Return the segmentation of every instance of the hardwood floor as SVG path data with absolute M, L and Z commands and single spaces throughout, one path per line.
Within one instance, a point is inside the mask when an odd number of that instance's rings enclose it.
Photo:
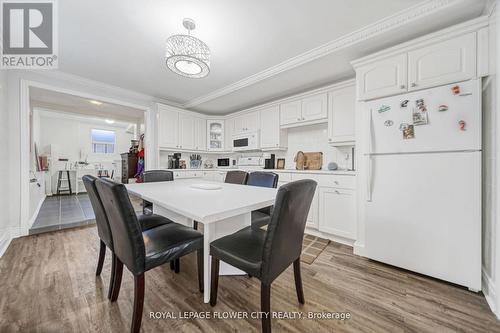
M 354 256 L 350 247 L 331 243 L 311 265 L 301 264 L 306 305 L 299 305 L 295 290 L 292 265 L 272 284 L 271 307 L 273 311 L 349 312 L 351 316 L 349 320 L 317 319 L 272 319 L 273 332 L 500 332 L 500 324 L 489 309 L 483 296 L 459 287 Z M 122 286 L 118 301 L 113 304 L 108 301 L 107 294 L 111 259 L 108 251 L 101 277 L 95 277 L 99 243 L 95 227 L 83 227 L 78 229 L 60 231 L 15 239 L 0 262 L 0 332 L 121 332 L 130 330 L 133 302 L 133 276 L 124 272 Z M 256 278 L 220 276 L 218 302 L 214 308 L 202 302 L 202 295 L 198 290 L 196 270 L 196 254 L 184 257 L 180 274 L 174 274 L 168 264 L 146 273 L 144 313 L 142 324 L 143 332 L 171 331 L 184 332 L 239 332 L 260 331 L 260 319 L 150 319 L 150 312 L 173 312 L 176 316 L 180 312 L 230 311 L 257 312 L 260 308 L 260 283 Z

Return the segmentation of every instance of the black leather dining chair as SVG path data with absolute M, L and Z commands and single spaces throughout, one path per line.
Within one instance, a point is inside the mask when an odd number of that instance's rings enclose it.
M 143 172 L 142 177 L 142 181 L 145 183 L 150 182 L 154 182 L 173 181 L 174 177 L 173 172 L 169 170 L 149 170 Z M 148 215 L 153 214 L 153 205 L 150 201 L 143 200 L 143 214 Z
M 114 249 L 111 231 L 108 219 L 106 214 L 100 197 L 96 187 L 95 183 L 98 178 L 90 175 L 84 175 L 82 179 L 91 203 L 94 212 L 98 234 L 100 241 L 100 246 L 98 262 L 96 272 L 96 276 L 101 275 L 106 252 L 106 247 L 108 247 L 112 253 L 112 269 L 110 277 L 110 281 L 108 295 L 109 300 L 111 297 L 115 275 L 115 266 L 116 258 L 114 254 Z M 170 223 L 171 221 L 155 215 L 144 216 L 142 215 L 137 217 L 142 230 L 147 230 L 161 225 L 166 223 Z
M 145 277 L 145 272 L 197 250 L 198 274 L 199 290 L 203 293 L 203 235 L 191 228 L 172 222 L 142 232 L 125 186 L 105 179 L 96 180 L 96 186 L 109 222 L 116 259 L 116 274 L 111 298 L 112 302 L 116 301 L 119 294 L 124 264 L 134 276 L 134 302 L 131 332 L 140 332 L 144 299 Z
M 300 180 L 280 186 L 276 199 L 270 222 L 266 230 L 248 227 L 235 233 L 213 241 L 210 246 L 210 253 L 212 257 L 211 267 L 211 291 L 210 304 L 215 307 L 217 299 L 219 268 L 219 261 L 221 260 L 244 271 L 261 280 L 261 310 L 264 314 L 262 318 L 262 332 L 271 333 L 270 300 L 271 284 L 279 275 L 293 263 L 296 291 L 299 303 L 305 304 L 300 269 L 300 258 L 306 221 L 317 184 L 314 180 Z
M 277 187 L 279 176 L 278 174 L 271 172 L 267 172 L 257 171 L 249 174 L 246 185 L 274 188 Z M 251 217 L 251 221 L 252 228 L 257 229 L 269 224 L 272 207 L 266 207 L 252 212 Z
M 227 183 L 243 185 L 247 183 L 248 173 L 244 171 L 238 170 L 231 170 L 226 173 L 226 174 L 224 182 Z

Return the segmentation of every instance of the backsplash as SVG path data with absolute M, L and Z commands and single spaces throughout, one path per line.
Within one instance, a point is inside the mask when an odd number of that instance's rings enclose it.
M 351 159 L 351 146 L 341 147 L 333 147 L 328 144 L 328 135 L 327 124 L 315 124 L 317 125 L 302 126 L 288 129 L 288 149 L 285 151 L 268 152 L 275 154 L 277 158 L 285 158 L 285 169 L 295 169 L 295 164 L 294 160 L 295 156 L 298 151 L 309 152 L 323 152 L 323 170 L 327 170 L 327 166 L 329 162 L 337 162 L 339 169 L 350 169 L 352 164 Z M 200 153 L 203 162 L 210 158 L 216 166 L 217 158 L 229 157 L 236 158 L 243 156 L 259 156 L 263 154 L 262 152 L 250 152 L 246 153 L 231 153 L 209 154 Z M 160 151 L 160 168 L 167 168 L 168 162 L 168 155 L 172 155 L 175 151 Z M 183 152 L 180 159 L 185 159 L 189 169 L 189 157 L 192 153 Z
M 288 150 L 275 153 L 277 158 L 285 158 L 285 169 L 295 169 L 294 157 L 298 151 L 309 152 L 323 152 L 323 165 L 322 169 L 327 170 L 327 166 L 329 162 L 337 162 L 339 169 L 346 169 L 351 168 L 351 153 L 352 155 L 351 146 L 341 147 L 333 147 L 328 144 L 328 131 L 327 124 L 315 124 L 317 125 L 302 126 L 288 129 Z

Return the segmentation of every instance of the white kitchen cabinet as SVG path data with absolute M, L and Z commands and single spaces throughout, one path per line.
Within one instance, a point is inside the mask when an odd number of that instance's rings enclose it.
M 329 144 L 336 146 L 351 144 L 354 144 L 355 138 L 355 122 L 356 96 L 354 85 L 332 91 L 328 93 L 329 99 L 328 132 L 328 138 Z
M 294 124 L 301 121 L 302 116 L 301 109 L 301 100 L 296 100 L 298 101 L 293 101 L 285 103 L 280 104 L 280 123 L 281 125 L 285 125 Z
M 195 117 L 180 112 L 179 117 L 179 149 L 193 150 L 195 146 Z
M 224 149 L 225 138 L 224 125 L 224 120 L 207 120 L 207 151 L 223 151 Z
M 234 120 L 235 119 L 231 118 L 225 120 L 225 143 L 224 150 L 227 151 L 232 151 L 233 147 L 233 143 L 234 125 Z
M 386 96 L 407 92 L 407 80 L 408 76 L 407 65 L 407 54 L 405 53 L 379 60 L 356 68 L 357 96 L 359 100 L 366 100 Z
M 298 125 L 321 121 L 322 120 L 327 120 L 328 112 L 327 104 L 328 98 L 326 93 L 320 93 L 297 100 L 280 104 L 280 125 L 290 127 L 294 125 Z
M 195 139 L 195 144 L 194 149 L 200 151 L 205 151 L 207 148 L 206 140 L 207 138 L 207 127 L 206 120 L 202 118 L 195 118 L 195 131 L 194 135 Z
M 307 97 L 302 99 L 301 116 L 301 121 L 310 121 L 322 119 L 327 119 L 327 93 L 322 93 Z
M 343 189 L 327 186 L 319 186 L 319 231 L 327 233 L 349 239 L 356 239 L 356 220 L 355 216 L 356 212 L 354 190 L 348 189 Z
M 446 41 L 419 48 L 415 50 L 408 52 L 408 71 L 409 75 L 408 80 L 408 91 L 417 90 L 425 88 L 438 86 L 471 79 L 476 75 L 476 33 L 472 32 Z
M 252 112 L 240 115 L 234 118 L 234 133 L 232 134 L 238 134 L 246 132 L 255 131 L 259 129 L 260 123 L 260 115 L 258 111 L 254 112 Z
M 163 148 L 178 148 L 179 143 L 178 131 L 179 133 L 179 112 L 175 108 L 163 105 L 158 105 L 158 134 L 159 146 Z
M 280 149 L 287 146 L 287 139 L 286 130 L 280 129 L 280 110 L 278 105 L 261 110 L 260 113 L 260 135 L 261 149 L 266 150 Z

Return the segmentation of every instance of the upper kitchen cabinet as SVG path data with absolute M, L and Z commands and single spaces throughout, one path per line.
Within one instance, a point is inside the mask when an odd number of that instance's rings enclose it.
M 207 120 L 207 151 L 223 151 L 224 149 L 225 139 L 224 120 Z
M 319 93 L 296 100 L 282 103 L 280 105 L 280 125 L 284 127 L 292 127 L 327 121 L 328 111 L 327 104 L 328 98 L 326 93 Z
M 261 150 L 273 150 L 285 148 L 287 145 L 287 141 L 286 130 L 280 129 L 280 110 L 278 105 L 260 110 L 260 124 Z
M 195 150 L 195 117 L 186 114 L 180 113 L 179 116 L 179 142 L 178 149 Z
M 227 151 L 232 151 L 233 147 L 233 139 L 232 137 L 234 133 L 234 120 L 235 119 L 231 118 L 225 120 L 225 141 L 224 150 Z
M 207 149 L 207 145 L 206 141 L 207 137 L 207 127 L 206 120 L 202 118 L 195 118 L 195 134 L 194 132 L 195 141 L 194 150 L 204 151 Z
M 407 54 L 401 54 L 399 55 L 390 57 L 356 68 L 356 75 L 358 95 L 358 99 L 365 100 L 402 93 L 407 91 Z
M 327 95 L 328 94 L 324 93 L 319 94 L 308 97 L 302 99 L 302 114 L 301 121 L 310 121 L 322 119 L 327 119 Z
M 487 46 L 488 40 L 487 20 L 476 19 L 407 42 L 351 62 L 356 72 L 357 99 L 362 101 L 424 89 L 472 79 L 485 76 L 489 74 Z
M 416 90 L 431 87 L 438 86 L 470 79 L 474 77 L 476 73 L 476 33 L 469 33 L 461 36 L 442 42 L 408 52 L 409 90 Z
M 328 95 L 329 99 L 328 130 L 328 138 L 329 144 L 336 146 L 353 145 L 355 140 L 355 119 L 356 99 L 355 86 L 353 84 L 346 87 L 331 91 Z
M 254 112 L 251 112 L 234 117 L 234 125 L 233 134 L 238 134 L 246 132 L 255 131 L 259 130 L 260 122 L 260 115 L 258 111 Z
M 178 148 L 179 144 L 179 139 L 178 135 L 179 129 L 179 112 L 176 108 L 164 105 L 158 104 L 158 140 L 160 148 Z

